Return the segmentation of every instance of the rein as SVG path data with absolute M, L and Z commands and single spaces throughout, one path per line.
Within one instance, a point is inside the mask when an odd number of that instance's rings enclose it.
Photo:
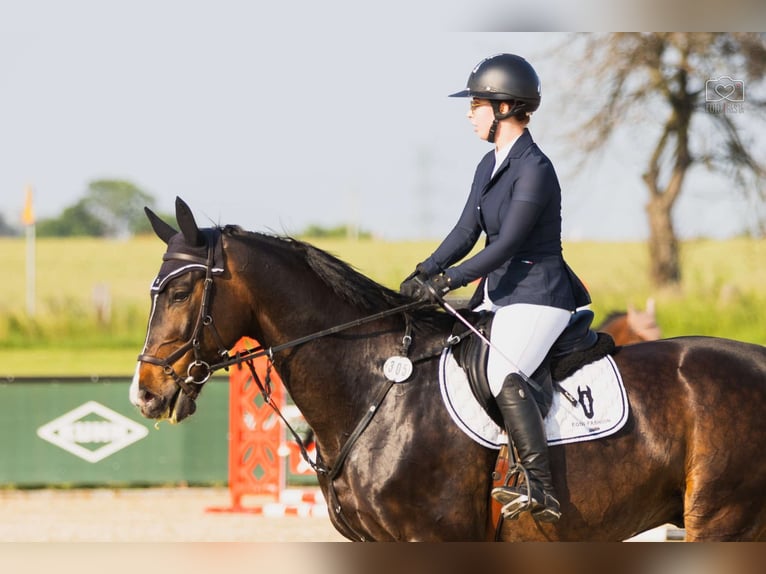
M 174 259 L 188 261 L 204 265 L 206 271 L 202 303 L 191 337 L 187 342 L 166 357 L 161 358 L 146 354 L 139 354 L 138 360 L 163 367 L 166 373 L 174 378 L 185 393 L 194 399 L 199 393 L 199 389 L 190 389 L 188 383 L 203 385 L 214 372 L 263 356 L 268 356 L 270 360 L 274 354 L 349 329 L 422 306 L 427 302 L 415 301 L 316 332 L 267 349 L 261 347 L 237 353 L 232 357 L 224 347 L 220 336 L 215 328 L 213 319 L 209 312 L 212 293 L 213 277 L 212 279 L 213 246 L 209 246 L 207 259 L 183 253 L 165 253 L 162 260 Z M 199 344 L 199 336 L 203 327 L 210 327 L 219 347 L 218 354 L 226 359 L 212 365 L 200 359 Z M 175 372 L 171 365 L 191 349 L 195 353 L 195 361 L 187 368 L 187 377 L 183 378 Z M 201 379 L 195 379 L 191 371 L 195 368 L 203 368 L 203 375 Z
M 152 364 L 163 367 L 164 372 L 170 376 L 190 398 L 195 399 L 199 394 L 201 386 L 211 377 L 214 372 L 267 355 L 270 361 L 274 354 L 334 334 L 390 316 L 423 306 L 425 302 L 415 301 L 316 332 L 266 349 L 260 347 L 237 353 L 233 356 L 225 348 L 215 326 L 209 311 L 211 302 L 213 282 L 212 274 L 213 246 L 209 246 L 207 259 L 183 253 L 165 253 L 162 260 L 179 260 L 188 261 L 204 265 L 206 272 L 201 306 L 190 339 L 169 355 L 163 358 L 143 353 L 138 356 L 138 361 Z M 200 359 L 200 335 L 203 327 L 209 327 L 219 347 L 218 355 L 226 358 L 219 362 L 211 364 Z M 174 370 L 172 365 L 190 350 L 193 350 L 195 359 L 187 369 L 186 377 L 182 377 Z M 202 376 L 198 380 L 192 372 L 196 369 L 202 369 Z M 194 389 L 190 384 L 197 385 Z
M 209 366 L 211 372 L 263 356 L 268 356 L 271 360 L 274 354 L 324 337 L 393 315 L 405 312 L 414 308 L 423 306 L 429 302 L 415 301 L 386 310 L 304 336 L 282 344 L 266 348 L 260 347 L 237 353 L 233 357 L 227 354 L 228 359 Z

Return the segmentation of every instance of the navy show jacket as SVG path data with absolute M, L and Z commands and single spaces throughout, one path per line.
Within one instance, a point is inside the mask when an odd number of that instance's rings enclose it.
M 591 302 L 589 295 L 583 284 L 563 259 L 561 241 L 561 189 L 552 163 L 534 142 L 528 130 L 524 129 L 498 170 L 492 176 L 495 160 L 494 150 L 487 153 L 477 166 L 470 193 L 458 222 L 433 254 L 421 264 L 429 276 L 445 271 L 454 286 L 462 286 L 482 277 L 480 285 L 471 301 L 472 308 L 483 300 L 485 283 L 491 300 L 497 305 L 527 303 L 558 307 L 572 311 Z M 472 257 L 451 268 L 471 251 L 483 232 L 486 236 L 485 247 Z M 519 225 L 518 216 L 521 208 L 532 216 Z

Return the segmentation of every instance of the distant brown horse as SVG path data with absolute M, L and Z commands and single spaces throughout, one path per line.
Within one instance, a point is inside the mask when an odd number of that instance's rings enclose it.
M 490 493 L 497 452 L 476 443 L 454 424 L 442 402 L 438 381 L 439 353 L 454 326 L 454 317 L 436 309 L 414 307 L 411 300 L 370 280 L 330 254 L 300 241 L 244 231 L 235 226 L 199 230 L 187 205 L 178 199 L 175 206 L 179 232 L 149 211 L 153 229 L 169 245 L 154 288 L 146 339 L 131 388 L 131 400 L 148 419 L 180 421 L 195 413 L 199 394 L 212 372 L 246 359 L 226 353 L 243 335 L 257 340 L 317 438 L 319 484 L 328 503 L 330 520 L 343 535 L 352 540 L 489 540 L 495 536 Z M 613 358 L 625 383 L 630 409 L 627 423 L 616 433 L 598 440 L 551 446 L 552 472 L 563 515 L 557 523 L 536 523 L 527 512 L 520 519 L 503 521 L 502 540 L 621 541 L 667 522 L 685 529 L 687 540 L 758 540 L 766 538 L 766 425 L 766 347 L 713 337 L 681 337 L 619 347 Z M 390 359 L 400 354 L 407 335 L 414 371 L 398 383 L 383 376 Z
M 617 345 L 624 345 L 647 341 L 652 341 L 661 338 L 661 330 L 656 321 L 655 306 L 653 298 L 648 298 L 645 311 L 640 311 L 629 305 L 627 311 L 621 312 L 614 312 L 608 315 L 600 325 L 594 329 L 598 331 L 605 332 L 611 335 Z

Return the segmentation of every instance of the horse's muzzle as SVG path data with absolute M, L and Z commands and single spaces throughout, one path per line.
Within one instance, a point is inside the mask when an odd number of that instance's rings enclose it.
M 140 383 L 140 374 L 141 362 L 136 369 L 131 385 L 129 395 L 131 403 L 139 408 L 142 416 L 152 419 L 167 420 L 172 423 L 180 422 L 196 411 L 196 401 L 185 393 L 178 385 L 173 385 L 172 393 L 164 396 L 150 391 Z

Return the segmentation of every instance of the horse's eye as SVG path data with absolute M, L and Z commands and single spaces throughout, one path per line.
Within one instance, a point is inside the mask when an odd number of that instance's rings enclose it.
M 178 303 L 186 301 L 189 297 L 190 293 L 186 291 L 177 291 L 171 295 L 171 298 L 173 302 L 177 302 Z

